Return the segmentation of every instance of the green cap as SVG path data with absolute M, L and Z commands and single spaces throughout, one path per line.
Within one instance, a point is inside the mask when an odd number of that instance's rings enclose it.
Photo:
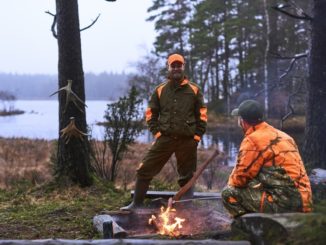
M 257 123 L 263 121 L 263 117 L 264 111 L 263 107 L 258 101 L 254 100 L 244 100 L 239 106 L 239 107 L 233 110 L 232 109 L 231 115 L 234 116 L 239 116 L 246 121 L 250 123 Z

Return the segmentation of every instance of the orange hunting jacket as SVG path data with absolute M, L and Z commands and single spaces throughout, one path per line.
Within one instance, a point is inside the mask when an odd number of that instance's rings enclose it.
M 245 136 L 241 144 L 236 164 L 229 178 L 228 185 L 236 187 L 245 187 L 249 181 L 256 177 L 262 167 L 279 166 L 283 168 L 288 176 L 293 180 L 301 195 L 303 206 L 303 211 L 307 212 L 311 211 L 312 198 L 310 182 L 296 144 L 294 140 L 287 134 L 273 127 L 265 122 L 251 127 L 246 131 Z

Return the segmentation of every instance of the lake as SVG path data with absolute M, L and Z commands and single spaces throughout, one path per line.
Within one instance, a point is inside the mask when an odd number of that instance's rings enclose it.
M 45 139 L 50 140 L 58 138 L 58 100 L 17 100 L 15 103 L 15 109 L 23 110 L 26 113 L 12 116 L 4 116 L 0 117 L 0 137 L 24 137 L 34 139 Z M 233 165 L 236 157 L 239 145 L 241 141 L 242 135 L 231 130 L 221 130 L 217 129 L 210 129 L 204 136 L 200 146 L 206 148 L 212 145 L 216 145 L 229 156 L 225 165 Z M 103 116 L 109 101 L 87 101 L 86 115 L 88 124 L 92 129 L 92 137 L 99 139 L 103 139 L 104 132 L 104 128 L 95 124 L 98 122 L 104 121 Z M 148 130 L 144 130 L 141 135 L 137 139 L 138 142 L 147 143 L 152 142 L 153 138 Z

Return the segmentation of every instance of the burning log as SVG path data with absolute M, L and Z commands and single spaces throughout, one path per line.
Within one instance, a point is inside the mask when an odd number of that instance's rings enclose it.
M 128 234 L 127 233 L 123 228 L 118 225 L 110 215 L 98 215 L 93 217 L 93 224 L 97 231 L 103 234 L 103 238 L 126 238 Z
M 182 224 L 185 220 L 185 219 L 176 216 L 176 210 L 169 207 L 168 206 L 165 210 L 163 206 L 161 208 L 161 212 L 158 216 L 152 215 L 148 222 L 150 224 L 154 225 L 158 231 L 158 233 L 162 235 L 166 235 L 174 237 L 181 235 L 180 229 L 183 227 Z

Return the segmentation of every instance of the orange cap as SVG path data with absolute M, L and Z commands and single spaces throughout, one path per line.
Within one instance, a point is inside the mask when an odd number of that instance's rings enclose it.
M 177 61 L 182 63 L 183 65 L 185 62 L 183 56 L 182 56 L 179 54 L 173 54 L 169 56 L 168 59 L 168 65 L 170 65 L 174 62 Z

